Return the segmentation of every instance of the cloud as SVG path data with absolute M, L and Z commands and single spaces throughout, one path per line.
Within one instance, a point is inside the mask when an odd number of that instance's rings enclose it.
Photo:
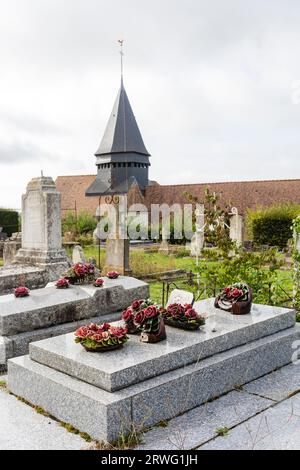
M 182 3 L 171 0 L 110 0 L 9 0 L 0 0 L 0 48 L 1 64 L 0 87 L 0 174 L 7 176 L 18 173 L 20 165 L 27 170 L 0 186 L 0 201 L 18 207 L 21 193 L 29 178 L 40 173 L 40 166 L 53 177 L 60 174 L 95 173 L 95 152 L 105 128 L 119 85 L 120 71 L 117 38 L 125 38 L 125 85 L 146 145 L 152 154 L 150 178 L 162 183 L 172 183 L 254 179 L 292 178 L 300 176 L 299 142 L 300 108 L 293 85 L 300 80 L 300 2 L 296 0 L 253 0 L 250 5 L 239 0 L 186 0 Z
M 0 165 L 5 165 L 10 166 L 21 163 L 25 165 L 30 164 L 31 161 L 40 162 L 44 159 L 48 159 L 49 155 L 43 152 L 39 148 L 32 144 L 28 142 L 19 142 L 15 141 L 8 144 L 0 143 Z

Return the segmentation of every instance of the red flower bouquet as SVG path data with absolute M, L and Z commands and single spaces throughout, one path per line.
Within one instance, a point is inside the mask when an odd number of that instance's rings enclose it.
M 57 289 L 64 289 L 69 288 L 70 284 L 68 280 L 64 278 L 62 278 L 58 280 L 55 285 Z
M 94 352 L 99 352 L 108 351 L 120 348 L 126 343 L 128 339 L 127 334 L 127 329 L 119 326 L 114 326 L 108 323 L 106 323 L 99 325 L 92 323 L 91 324 L 78 328 L 75 333 L 75 342 L 81 344 L 87 351 Z
M 140 332 L 140 328 L 139 325 L 134 322 L 135 317 L 139 315 L 145 308 L 152 304 L 153 303 L 149 300 L 141 299 L 140 300 L 136 300 L 132 302 L 132 303 L 127 309 L 123 311 L 122 316 L 123 321 L 127 324 L 126 325 L 129 334 L 136 334 Z
M 215 307 L 232 313 L 238 315 L 246 314 L 250 313 L 252 304 L 252 289 L 248 285 L 244 283 L 239 282 L 231 285 L 223 289 L 222 289 L 220 293 L 215 300 Z
M 187 330 L 197 330 L 201 326 L 205 324 L 205 318 L 197 313 L 195 309 L 189 304 L 181 305 L 183 304 L 172 304 L 162 311 L 164 320 L 167 325 Z
M 69 284 L 82 284 L 87 283 L 89 284 L 94 282 L 95 278 L 95 266 L 91 263 L 76 263 L 67 271 L 64 277 L 71 283 Z
M 104 280 L 100 278 L 99 278 L 95 280 L 94 285 L 96 287 L 102 287 L 104 283 Z
M 110 279 L 116 279 L 121 275 L 116 271 L 111 271 L 107 273 L 107 277 Z
M 165 327 L 161 313 L 158 307 L 150 300 L 140 299 L 142 300 L 136 300 L 123 312 L 122 317 L 126 324 L 129 333 L 133 334 L 141 332 L 141 342 L 155 343 L 165 339 L 166 337 Z
M 14 294 L 16 298 L 26 297 L 29 296 L 30 291 L 29 290 L 29 289 L 24 286 L 20 286 L 14 290 Z

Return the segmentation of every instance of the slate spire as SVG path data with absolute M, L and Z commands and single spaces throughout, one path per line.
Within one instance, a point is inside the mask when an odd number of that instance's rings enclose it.
M 135 153 L 147 156 L 150 155 L 145 146 L 133 112 L 125 89 L 122 75 L 120 89 L 107 125 L 100 145 L 95 155 L 98 156 L 119 153 Z

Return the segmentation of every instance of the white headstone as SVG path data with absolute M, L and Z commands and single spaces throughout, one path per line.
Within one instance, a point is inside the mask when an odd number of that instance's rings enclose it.
M 230 219 L 230 236 L 231 240 L 236 242 L 239 247 L 243 244 L 243 218 L 242 216 L 238 214 L 234 214 Z
M 72 260 L 74 264 L 79 263 L 86 263 L 86 259 L 82 248 L 80 245 L 76 245 L 73 249 L 72 258 Z
M 166 307 L 167 305 L 167 307 L 172 304 L 183 304 L 181 305 L 188 304 L 193 304 L 194 300 L 194 296 L 193 293 L 186 291 L 178 289 L 174 289 L 171 293 L 168 300 Z

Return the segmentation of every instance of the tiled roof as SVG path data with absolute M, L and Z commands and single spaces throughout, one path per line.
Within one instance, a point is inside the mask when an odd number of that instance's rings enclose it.
M 244 214 L 248 208 L 254 208 L 259 205 L 268 206 L 278 203 L 290 201 L 300 203 L 300 178 L 293 180 L 278 180 L 256 181 L 225 182 L 215 183 L 188 184 L 159 186 L 150 186 L 146 188 L 145 197 L 146 205 L 166 203 L 169 204 L 177 203 L 184 204 L 188 203 L 185 193 L 189 193 L 198 198 L 199 202 L 203 202 L 206 188 L 219 193 L 223 202 L 231 204 L 231 206 L 237 207 L 240 213 Z
M 253 208 L 259 205 L 269 206 L 276 203 L 293 201 L 300 204 L 300 179 L 292 180 L 243 181 L 237 182 L 204 183 L 198 184 L 164 185 L 154 184 L 147 187 L 145 191 L 144 203 L 150 208 L 151 204 L 159 204 L 166 203 L 170 205 L 176 203 L 185 204 L 189 202 L 184 193 L 189 193 L 199 198 L 199 202 L 203 202 L 205 189 L 209 187 L 211 191 L 215 191 L 220 194 L 223 201 L 237 207 L 240 213 L 245 213 L 247 208 Z M 76 176 L 59 176 L 56 181 L 56 185 L 62 196 L 62 212 L 74 209 L 76 203 L 77 210 L 88 210 L 94 213 L 99 201 L 98 197 L 86 197 L 85 192 L 94 180 L 96 175 L 78 175 Z M 137 193 L 137 202 L 142 203 L 141 195 Z M 130 194 L 130 203 L 134 202 L 134 194 Z

